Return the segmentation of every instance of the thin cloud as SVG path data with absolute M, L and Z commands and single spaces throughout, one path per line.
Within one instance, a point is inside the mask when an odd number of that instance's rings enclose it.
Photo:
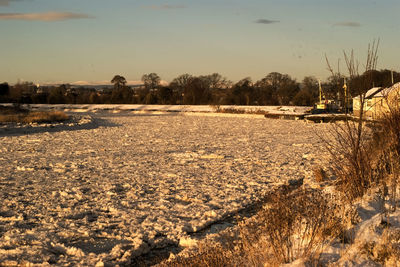
M 85 14 L 76 13 L 68 12 L 47 12 L 45 13 L 0 13 L 0 20 L 13 20 L 36 21 L 43 21 L 48 22 L 59 21 L 75 19 L 84 19 L 93 18 L 92 16 Z
M 255 21 L 255 23 L 260 24 L 270 24 L 279 23 L 280 21 L 275 20 L 263 19 L 259 19 Z
M 348 22 L 339 22 L 334 24 L 333 26 L 349 27 L 360 27 L 361 25 L 360 23 L 356 22 L 346 21 Z
M 165 4 L 163 5 L 158 5 L 144 6 L 144 8 L 152 9 L 156 10 L 160 10 L 175 9 L 179 9 L 186 8 L 186 6 L 184 5 L 173 5 Z

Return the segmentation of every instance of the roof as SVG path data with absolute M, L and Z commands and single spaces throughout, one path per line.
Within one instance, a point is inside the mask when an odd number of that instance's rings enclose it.
M 375 87 L 370 89 L 366 92 L 365 97 L 366 99 L 371 98 L 375 96 L 381 91 L 384 89 L 381 87 Z M 354 97 L 354 98 L 358 99 L 360 97 L 358 96 Z
M 396 90 L 400 89 L 400 82 L 399 82 L 395 84 L 390 87 L 386 88 L 385 88 L 377 93 L 377 94 L 373 96 L 375 97 L 382 97 L 386 96 L 391 92 L 395 90 Z
M 367 99 L 369 99 L 375 97 L 384 97 L 394 90 L 399 90 L 400 88 L 400 82 L 399 82 L 389 87 L 385 88 L 381 87 L 376 87 L 372 88 L 366 92 L 365 97 Z M 360 98 L 358 97 L 360 96 L 353 97 L 357 99 Z
M 375 96 L 383 90 L 383 88 L 381 87 L 375 87 L 371 89 L 366 92 L 365 97 L 366 98 L 371 98 Z

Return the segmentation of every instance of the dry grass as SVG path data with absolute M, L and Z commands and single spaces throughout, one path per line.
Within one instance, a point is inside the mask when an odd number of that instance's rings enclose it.
M 373 156 L 371 142 L 371 131 L 365 127 L 364 122 L 360 121 L 359 122 L 347 121 L 343 124 L 334 124 L 331 128 L 331 136 L 322 139 L 326 142 L 326 146 L 331 156 L 331 158 L 333 173 L 337 178 L 337 189 L 344 193 L 345 197 L 350 201 L 363 196 L 367 191 L 372 186 L 376 183 L 379 177 L 375 176 L 373 165 Z
M 337 183 L 337 189 L 345 194 L 346 199 L 351 201 L 364 195 L 369 188 L 377 186 L 382 187 L 383 197 L 389 195 L 393 202 L 395 202 L 398 182 L 400 175 L 400 106 L 398 103 L 390 105 L 388 101 L 389 106 L 389 110 L 380 121 L 367 127 L 366 123 L 361 120 L 356 122 L 346 121 L 343 125 L 339 124 L 335 124 L 332 129 L 330 138 L 323 138 L 326 142 L 326 146 L 330 153 L 332 158 L 333 170 L 334 175 L 338 178 Z M 332 143 L 327 140 L 334 140 Z
M 69 116 L 63 112 L 59 111 L 34 111 L 36 112 L 28 111 L 22 111 L 12 112 L 9 111 L 0 113 L 0 123 L 44 123 L 59 122 L 64 121 L 69 119 Z
M 268 111 L 266 111 L 259 109 L 251 109 L 251 110 L 232 108 L 221 108 L 217 106 L 218 107 L 214 107 L 215 111 L 218 113 L 222 113 L 239 114 L 250 114 L 263 115 L 268 114 Z
M 327 175 L 323 168 L 319 166 L 315 168 L 314 167 L 314 172 L 315 180 L 318 182 L 322 182 L 326 180 L 327 180 Z
M 230 250 L 217 245 L 213 245 L 209 246 L 201 246 L 198 253 L 189 257 L 178 257 L 171 261 L 160 264 L 161 267 L 185 267 L 189 266 L 194 267 L 200 267 L 233 266 L 244 266 L 240 262 L 240 258 L 235 254 L 233 250 Z
M 373 74 L 376 69 L 378 57 L 377 53 L 379 45 L 379 40 L 368 46 L 365 68 L 361 76 L 359 72 L 359 63 L 354 57 L 354 51 L 349 54 L 344 51 L 344 57 L 350 81 L 350 88 L 353 94 L 359 96 L 359 102 L 360 110 L 357 122 L 346 119 L 344 125 L 336 124 L 332 128 L 332 135 L 328 138 L 323 138 L 326 142 L 326 147 L 329 151 L 332 157 L 333 173 L 338 179 L 338 189 L 344 193 L 346 197 L 350 202 L 357 198 L 362 197 L 372 185 L 377 182 L 373 170 L 373 156 L 371 152 L 371 144 L 368 130 L 364 122 L 364 104 L 366 100 L 366 90 L 373 87 L 374 81 L 374 76 Z M 333 77 L 343 77 L 339 71 L 335 73 L 326 56 L 328 68 Z
M 257 214 L 256 219 L 249 225 L 243 228 L 241 232 L 243 243 L 247 251 L 252 252 L 246 254 L 258 257 L 255 259 L 249 259 L 249 261 L 258 262 L 260 256 L 264 255 L 262 260 L 272 265 L 284 263 L 289 263 L 300 258 L 305 258 L 312 262 L 318 261 L 322 248 L 335 238 L 341 232 L 341 226 L 339 218 L 335 215 L 336 207 L 331 205 L 325 196 L 318 190 L 300 188 L 292 192 L 277 192 L 271 196 L 271 201 Z
M 311 264 L 317 263 L 322 249 L 343 231 L 335 207 L 330 205 L 328 200 L 319 190 L 299 189 L 292 191 L 286 189 L 273 192 L 265 199 L 269 202 L 264 205 L 254 217 L 239 223 L 237 239 L 224 242 L 224 247 L 213 245 L 204 246 L 199 249 L 199 253 L 188 258 L 179 257 L 160 266 L 277 266 L 283 263 L 289 263 L 300 258 L 304 258 Z
M 360 247 L 360 251 L 376 262 L 380 263 L 384 266 L 397 266 L 400 261 L 400 231 L 398 230 L 385 229 L 382 235 L 384 237 L 377 242 L 372 241 L 365 243 Z
M 376 172 L 381 178 L 385 193 L 389 196 L 390 201 L 392 205 L 392 210 L 396 211 L 397 194 L 397 190 L 399 182 L 400 172 L 400 106 L 397 100 L 395 105 L 389 105 L 390 108 L 388 113 L 382 118 L 381 127 L 377 127 L 375 130 L 373 143 L 375 159 Z
M 350 200 L 350 205 L 354 199 L 364 196 L 363 195 L 372 188 L 379 188 L 377 196 L 379 203 L 382 223 L 386 224 L 386 229 L 378 241 L 367 242 L 360 248 L 360 252 L 366 253 L 370 259 L 385 266 L 397 266 L 400 261 L 400 233 L 397 228 L 392 228 L 389 219 L 389 214 L 397 209 L 398 201 L 398 191 L 400 172 L 400 106 L 398 100 L 393 105 L 388 100 L 389 110 L 380 121 L 376 123 L 370 128 L 364 126 L 362 120 L 355 123 L 351 122 L 347 122 L 342 126 L 336 126 L 334 133 L 336 137 L 336 143 L 329 146 L 333 158 L 334 172 L 338 178 L 337 189 L 342 192 L 344 196 L 343 200 Z M 353 220 L 349 214 L 343 214 L 343 220 Z M 389 206 L 384 205 L 387 200 Z

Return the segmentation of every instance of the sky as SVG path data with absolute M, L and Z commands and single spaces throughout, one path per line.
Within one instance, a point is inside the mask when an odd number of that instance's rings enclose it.
M 325 54 L 335 67 L 339 64 L 341 72 L 345 73 L 343 51 L 349 52 L 353 49 L 362 69 L 366 57 L 368 45 L 379 38 L 378 69 L 393 69 L 400 72 L 400 0 L 202 0 L 162 0 L 0 0 L 0 82 L 15 83 L 19 81 L 30 81 L 41 84 L 50 83 L 107 83 L 117 74 L 123 76 L 132 83 L 140 80 L 143 74 L 154 72 L 167 82 L 182 74 L 204 75 L 216 72 L 235 82 L 248 76 L 256 81 L 275 71 L 286 74 L 300 81 L 306 76 L 314 76 L 323 80 L 330 75 L 325 60 Z

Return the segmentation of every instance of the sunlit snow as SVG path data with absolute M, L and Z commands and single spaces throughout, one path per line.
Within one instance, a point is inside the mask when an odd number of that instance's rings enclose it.
M 201 116 L 193 114 L 171 113 L 160 114 L 94 113 L 92 125 L 68 131 L 61 127 L 49 132 L 43 129 L 29 134 L 0 132 L 0 193 L 1 197 L 0 222 L 0 262 L 23 262 L 61 264 L 66 263 L 92 265 L 99 263 L 126 263 L 132 257 L 172 244 L 186 246 L 191 232 L 196 232 L 257 200 L 273 187 L 293 179 L 308 177 L 312 175 L 313 166 L 321 161 L 319 153 L 322 144 L 315 132 L 325 130 L 327 125 L 309 124 L 302 121 L 272 120 L 257 116 Z

